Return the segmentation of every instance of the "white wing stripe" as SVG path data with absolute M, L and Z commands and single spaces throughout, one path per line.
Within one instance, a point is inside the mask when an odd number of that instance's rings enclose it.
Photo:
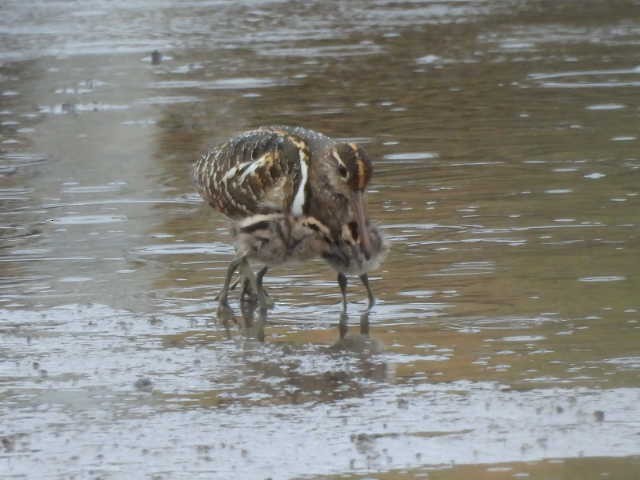
M 250 162 L 244 162 L 237 165 L 228 170 L 225 174 L 222 179 L 225 183 L 229 180 L 233 178 L 237 173 L 254 162 L 248 161 Z
M 305 197 L 305 189 L 308 179 L 308 166 L 306 160 L 306 156 L 303 150 L 299 150 L 299 156 L 301 179 L 296 193 L 294 199 L 292 206 L 292 210 L 293 215 L 299 216 L 303 214 L 303 211 L 306 198 Z
M 247 176 L 252 174 L 259 168 L 267 162 L 270 157 L 268 152 L 258 159 L 250 163 L 250 165 L 246 168 L 242 174 L 239 179 L 239 183 L 243 183 Z

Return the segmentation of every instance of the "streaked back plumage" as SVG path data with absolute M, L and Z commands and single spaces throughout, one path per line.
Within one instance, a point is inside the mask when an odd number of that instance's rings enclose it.
M 388 252 L 388 244 L 378 228 L 369 223 L 366 212 L 366 189 L 373 172 L 372 164 L 364 150 L 354 143 L 338 143 L 323 134 L 299 127 L 275 126 L 263 127 L 240 134 L 204 154 L 194 165 L 194 179 L 201 196 L 214 208 L 234 221 L 232 230 L 237 253 L 236 258 L 230 263 L 219 299 L 218 316 L 225 319 L 231 315 L 227 297 L 234 272 L 239 269 L 245 286 L 254 291 L 262 309 L 267 307 L 267 295 L 262 285 L 262 278 L 269 267 L 293 261 L 301 261 L 318 257 L 324 258 L 337 272 L 345 310 L 347 280 L 345 274 L 358 274 L 367 291 L 370 309 L 375 301 L 368 280 L 367 272 L 379 266 Z M 248 260 L 262 262 L 265 266 L 257 276 L 251 270 Z
M 318 218 L 328 227 L 335 238 L 340 236 L 341 225 L 355 215 L 351 207 L 352 191 L 359 190 L 363 192 L 371 176 L 372 166 L 364 151 L 355 144 L 339 143 L 320 133 L 300 127 L 278 126 L 268 126 L 245 132 L 210 150 L 197 161 L 194 167 L 195 182 L 202 197 L 214 208 L 232 219 L 245 218 L 250 215 L 280 213 L 298 216 L 309 215 Z
M 288 127 L 263 127 L 237 136 L 204 154 L 194 167 L 194 175 L 198 189 L 210 205 L 232 219 L 242 218 L 254 214 L 287 213 L 302 215 L 304 206 L 311 159 L 310 142 L 300 135 L 310 131 Z M 328 136 L 323 138 L 330 142 Z

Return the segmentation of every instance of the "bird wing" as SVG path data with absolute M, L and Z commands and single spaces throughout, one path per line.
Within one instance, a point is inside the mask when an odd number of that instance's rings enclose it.
M 302 214 L 306 198 L 306 190 L 309 174 L 310 150 L 306 141 L 294 133 L 275 127 L 269 127 L 250 131 L 232 138 L 226 143 L 207 152 L 195 165 L 194 172 L 196 183 L 201 194 L 213 207 L 231 218 L 238 218 L 255 214 L 284 213 Z

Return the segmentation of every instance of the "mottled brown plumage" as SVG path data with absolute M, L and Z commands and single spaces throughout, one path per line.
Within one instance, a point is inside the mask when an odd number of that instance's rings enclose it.
M 372 249 L 370 257 L 365 256 L 355 236 L 356 228 L 353 222 L 343 225 L 341 237 L 337 241 L 331 238 L 329 229 L 314 217 L 296 217 L 280 214 L 253 215 L 234 224 L 232 231 L 235 241 L 235 249 L 239 256 L 271 266 L 292 262 L 299 262 L 318 257 L 324 258 L 337 272 L 360 275 L 378 267 L 386 256 L 389 246 L 379 229 L 375 225 L 367 224 L 367 232 Z
M 346 290 L 347 282 L 345 273 L 359 275 L 367 290 L 370 308 L 376 303 L 368 282 L 367 273 L 380 265 L 388 252 L 388 244 L 377 227 L 371 224 L 367 224 L 367 233 L 372 250 L 370 256 L 365 256 L 357 240 L 357 231 L 354 222 L 343 225 L 341 236 L 337 241 L 331 238 L 329 229 L 315 218 L 307 216 L 297 217 L 279 214 L 251 216 L 236 223 L 233 229 L 236 250 L 238 257 L 272 266 L 294 261 L 302 261 L 322 256 L 339 274 L 338 279 L 343 299 L 343 309 L 346 310 Z M 261 279 L 265 269 L 256 280 L 257 287 L 261 290 Z
M 259 128 L 236 136 L 225 143 L 207 152 L 195 165 L 194 174 L 198 190 L 211 206 L 233 220 L 256 214 L 284 213 L 298 216 L 307 215 L 317 218 L 329 228 L 334 236 L 338 236 L 343 224 L 350 219 L 356 219 L 363 232 L 366 214 L 365 207 L 365 191 L 372 174 L 372 166 L 364 149 L 352 143 L 338 143 L 328 137 L 317 132 L 299 127 L 276 126 Z
M 302 180 L 302 170 L 301 163 L 308 165 L 310 155 L 308 149 L 297 138 L 282 131 L 275 131 L 268 129 L 258 129 L 240 135 L 206 153 L 196 165 L 195 170 L 196 183 L 202 195 L 213 207 L 234 220 L 255 214 L 283 213 L 291 210 L 294 199 Z
M 387 246 L 377 228 L 370 226 L 366 213 L 366 188 L 372 175 L 372 165 L 365 151 L 354 143 L 339 143 L 322 134 L 300 127 L 272 126 L 263 127 L 243 133 L 204 154 L 194 166 L 195 183 L 202 197 L 214 208 L 236 222 L 233 230 L 238 256 L 230 265 L 221 295 L 218 314 L 228 318 L 227 294 L 234 271 L 240 268 L 241 276 L 257 295 L 261 306 L 265 305 L 266 295 L 260 281 L 265 268 L 257 278 L 249 267 L 248 260 L 256 260 L 269 266 L 321 256 L 337 271 L 345 307 L 346 272 L 358 274 L 367 288 L 371 307 L 374 300 L 368 284 L 367 272 L 379 264 L 386 254 Z
M 241 256 L 245 256 L 249 259 L 271 266 L 292 262 L 306 261 L 315 257 L 328 255 L 336 243 L 331 240 L 329 230 L 320 222 L 312 217 L 297 217 L 281 214 L 270 214 L 268 215 L 255 215 L 242 220 L 236 223 L 233 228 L 236 252 Z

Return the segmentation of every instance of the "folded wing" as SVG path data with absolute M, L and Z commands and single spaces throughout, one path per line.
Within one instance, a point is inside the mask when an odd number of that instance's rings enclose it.
M 264 128 L 247 132 L 204 154 L 194 167 L 194 175 L 197 186 L 202 196 L 216 209 L 231 218 L 240 218 L 255 214 L 283 213 L 301 215 L 304 209 L 309 172 L 310 150 L 306 142 L 302 138 L 287 131 L 275 128 Z

